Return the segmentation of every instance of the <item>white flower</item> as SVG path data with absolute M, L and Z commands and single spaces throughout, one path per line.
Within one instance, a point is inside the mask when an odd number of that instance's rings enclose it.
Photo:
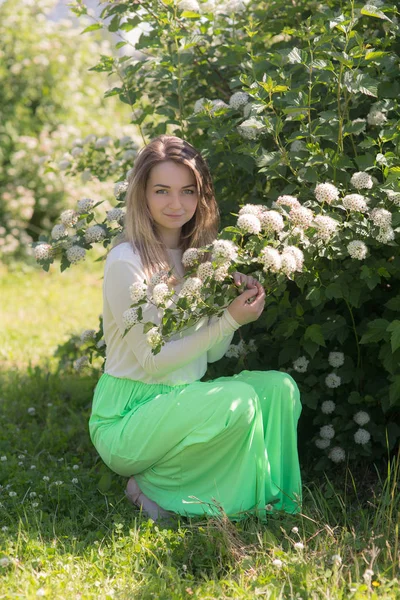
M 101 348 L 106 345 L 106 343 L 104 339 L 100 339 L 96 344 L 96 348 L 100 349 Z
M 301 205 L 297 198 L 289 195 L 282 195 L 277 198 L 276 203 L 279 206 L 288 206 L 291 208 L 299 208 Z
M 282 215 L 276 211 L 272 210 L 264 211 L 260 214 L 259 220 L 260 219 L 261 226 L 264 230 L 269 231 L 281 231 L 284 227 L 284 223 Z
M 330 352 L 328 357 L 328 361 L 331 366 L 335 368 L 337 368 L 343 365 L 344 363 L 344 354 L 341 352 Z
M 93 207 L 95 203 L 95 201 L 89 198 L 85 198 L 80 200 L 77 202 L 77 212 L 80 214 L 85 214 L 89 212 Z
M 197 0 L 180 0 L 177 5 L 178 9 L 184 11 L 189 11 L 198 13 L 200 9 Z
M 216 99 L 211 101 L 212 106 L 210 112 L 214 115 L 216 111 L 221 108 L 229 108 L 229 105 L 224 102 L 224 101 L 220 99 Z
M 106 233 L 104 229 L 104 228 L 99 225 L 96 224 L 88 228 L 85 233 L 84 236 L 86 242 L 91 243 L 98 242 L 102 240 L 106 237 Z
M 295 246 L 287 246 L 283 249 L 282 256 L 282 261 L 285 254 L 290 254 L 294 257 L 296 264 L 296 271 L 302 271 L 303 267 L 304 260 L 304 256 L 303 252 L 297 247 Z
M 336 231 L 338 226 L 338 222 L 332 218 L 327 216 L 319 215 L 314 218 L 314 225 L 317 230 L 317 237 L 325 241 L 329 240 L 329 239 Z
M 119 221 L 117 222 L 121 221 L 125 214 L 124 210 L 121 208 L 114 208 L 106 212 L 106 217 L 108 222 Z
M 333 564 L 340 565 L 342 564 L 342 559 L 340 555 L 334 554 L 331 559 Z
M 146 335 L 147 342 L 153 349 L 157 347 L 162 341 L 162 337 L 157 327 L 154 327 L 148 331 Z
M 8 527 L 6 526 L 2 526 L 1 529 L 3 532 L 7 532 L 8 531 Z
M 272 562 L 273 565 L 277 567 L 282 567 L 283 563 L 282 560 L 278 559 L 274 559 Z
M 123 153 L 122 158 L 123 161 L 130 161 L 136 157 L 137 153 L 136 151 L 132 149 L 128 149 Z
M 183 253 L 181 261 L 184 267 L 189 267 L 193 266 L 197 263 L 199 259 L 199 252 L 197 248 L 189 248 Z
M 210 100 L 206 98 L 199 98 L 195 103 L 193 112 L 196 114 L 205 110 L 204 104 L 206 103 L 204 102 L 210 102 Z
M 237 246 L 233 242 L 229 240 L 220 239 L 213 242 L 213 260 L 217 259 L 217 260 L 221 259 L 225 262 L 229 261 L 233 261 L 237 259 Z
M 321 408 L 322 413 L 326 414 L 330 414 L 333 412 L 334 412 L 336 405 L 332 400 L 327 400 L 322 403 Z
M 368 173 L 364 172 L 357 172 L 352 175 L 350 182 L 357 189 L 371 189 L 373 186 L 373 182 L 371 177 Z
M 15 493 L 17 492 L 11 491 L 9 493 L 10 498 L 11 497 L 16 497 L 17 494 Z
M 31 407 L 27 409 L 27 413 L 32 416 L 35 415 L 36 411 L 37 410 L 33 407 Z
M 299 530 L 298 527 L 294 526 L 296 527 L 293 527 L 291 531 L 293 532 L 291 533 L 298 534 Z
M 381 243 L 387 243 L 394 240 L 395 236 L 394 230 L 390 227 L 384 227 L 386 228 L 381 228 L 380 227 L 379 232 L 376 236 L 376 240 Z
M 214 279 L 219 282 L 220 282 L 224 281 L 227 276 L 228 278 L 229 263 L 223 263 L 223 264 L 216 268 L 214 272 Z
M 203 281 L 208 278 L 213 277 L 214 273 L 214 269 L 212 263 L 208 261 L 207 262 L 201 263 L 198 268 L 197 271 L 197 277 L 198 277 Z
M 370 421 L 370 417 L 368 413 L 364 411 L 358 411 L 353 417 L 354 422 L 360 426 L 362 426 L 366 424 Z
M 6 557 L 2 557 L 0 560 L 0 566 L 3 567 L 7 567 L 10 563 L 11 561 Z
M 95 143 L 95 147 L 96 149 L 105 147 L 110 144 L 111 141 L 112 143 L 112 138 L 109 136 L 103 136 L 105 137 L 98 138 Z
M 354 439 L 357 444 L 365 445 L 366 444 L 370 441 L 371 435 L 366 429 L 360 428 L 355 432 L 354 437 Z
M 238 228 L 247 233 L 252 234 L 256 234 L 260 233 L 261 229 L 261 224 L 259 219 L 257 216 L 250 214 L 243 214 L 238 217 L 237 224 Z
M 73 465 L 72 469 L 75 470 L 79 470 L 79 465 L 75 464 L 76 465 Z
M 86 254 L 86 250 L 80 246 L 74 245 L 69 248 L 68 248 L 66 252 L 66 256 L 69 262 L 73 264 L 74 264 L 84 259 Z
M 74 484 L 78 484 L 78 479 L 76 478 L 74 478 L 70 481 Z
M 371 579 L 374 574 L 373 570 L 367 568 L 363 575 L 364 582 L 367 584 L 369 584 L 371 581 Z
M 329 439 L 327 440 L 333 439 L 335 435 L 335 431 L 332 425 L 325 425 L 320 428 L 320 437 L 323 439 Z
M 147 287 L 144 282 L 137 281 L 137 282 L 132 283 L 129 288 L 130 297 L 132 301 L 132 303 L 136 303 L 146 298 L 147 294 Z
M 168 279 L 168 272 L 164 270 L 156 272 L 152 275 L 150 281 L 150 285 L 154 286 L 160 283 L 166 283 Z
M 242 122 L 237 128 L 239 133 L 243 138 L 248 139 L 256 139 L 260 133 L 265 129 L 265 125 L 260 121 L 254 117 L 250 117 L 250 118 Z
M 170 294 L 169 286 L 165 283 L 160 283 L 156 285 L 155 284 L 153 291 L 153 302 L 158 306 L 162 305 Z
M 362 195 L 358 194 L 348 194 L 343 198 L 342 202 L 344 207 L 348 210 L 361 212 L 365 212 L 367 209 L 367 203 L 365 199 Z
M 249 98 L 248 94 L 244 92 L 238 91 L 231 96 L 229 101 L 229 105 L 236 110 L 248 103 L 248 98 Z
M 370 213 L 370 217 L 374 224 L 379 227 L 384 228 L 390 227 L 392 222 L 392 213 L 386 209 L 380 208 L 374 208 Z
M 323 183 L 317 185 L 314 192 L 316 199 L 320 202 L 326 202 L 327 204 L 331 204 L 339 198 L 339 191 L 333 184 L 327 183 Z
M 400 192 L 396 192 L 392 190 L 388 189 L 384 190 L 387 195 L 388 199 L 398 206 L 400 206 Z
M 346 455 L 344 450 L 340 447 L 336 446 L 331 449 L 328 455 L 328 456 L 333 462 L 338 463 L 344 461 Z
M 64 226 L 67 227 L 73 227 L 77 223 L 79 218 L 79 214 L 75 211 L 71 209 L 70 209 L 63 211 L 60 216 L 61 221 Z
M 94 329 L 88 329 L 83 331 L 80 337 L 82 343 L 84 343 L 94 338 L 96 333 Z
M 58 481 L 54 481 L 54 485 L 59 486 L 63 485 L 63 481 L 61 480 L 56 480 Z
M 238 215 L 250 214 L 254 215 L 260 218 L 261 215 L 264 209 L 263 205 L 261 205 L 245 204 L 239 211 Z
M 228 2 L 224 4 L 222 4 L 222 12 L 227 13 L 227 14 L 232 13 L 242 12 L 247 9 L 247 4 L 250 0 L 228 0 Z
M 117 182 L 114 186 L 114 194 L 117 199 L 118 199 L 125 194 L 128 188 L 129 182 L 127 181 L 123 181 L 121 182 Z
M 137 308 L 131 308 L 124 311 L 123 316 L 123 322 L 125 326 L 126 329 L 129 329 L 138 322 L 138 312 Z
M 304 549 L 304 544 L 301 542 L 296 542 L 294 545 L 295 548 L 298 549 Z
M 316 439 L 315 444 L 317 447 L 318 448 L 322 450 L 325 449 L 330 446 L 330 440 L 326 439 Z
M 89 361 L 89 360 L 88 356 L 83 356 L 77 359 L 73 362 L 73 366 L 75 370 L 79 371 L 84 367 L 88 365 Z
M 297 265 L 295 257 L 292 253 L 288 252 L 286 253 L 282 253 L 281 256 L 281 270 L 286 276 L 290 278 L 290 277 L 297 269 Z
M 41 243 L 34 247 L 34 255 L 36 260 L 45 260 L 51 258 L 53 254 L 53 250 L 51 245 L 46 243 Z
M 87 144 L 95 142 L 97 138 L 97 136 L 93 134 L 90 134 L 84 138 L 83 143 L 83 144 Z
M 66 228 L 63 224 L 58 224 L 53 227 L 53 228 L 51 232 L 51 237 L 56 240 L 60 239 L 64 237 L 68 236 L 68 232 Z
M 184 296 L 191 297 L 198 296 L 200 294 L 203 284 L 202 280 L 197 277 L 190 277 L 186 279 L 179 294 L 182 298 Z
M 7 461 L 7 456 L 3 455 L 4 456 L 1 456 L 0 460 L 3 462 Z
M 341 384 L 341 380 L 340 376 L 339 376 L 334 373 L 330 373 L 332 374 L 327 375 L 325 379 L 325 383 L 327 387 L 332 389 L 340 386 Z
M 308 367 L 309 361 L 305 356 L 302 356 L 293 361 L 293 367 L 295 371 L 302 373 L 306 372 Z
M 382 111 L 376 110 L 377 109 L 373 110 L 371 108 L 371 110 L 367 116 L 367 120 L 369 125 L 375 126 L 379 126 L 384 124 L 387 120 L 386 116 L 385 115 Z
M 118 142 L 120 147 L 122 147 L 128 144 L 133 141 L 131 136 L 124 136 L 120 138 L 119 138 Z
M 65 170 L 71 166 L 71 162 L 68 160 L 63 160 L 58 163 L 59 170 Z
M 43 478 L 43 482 L 44 480 L 46 482 L 50 480 L 51 479 L 47 476 L 43 476 L 42 480 Z
M 270 271 L 276 273 L 280 271 L 282 263 L 281 255 L 277 249 L 270 247 L 266 247 L 261 250 L 260 256 L 260 260 L 263 264 L 264 271 Z
M 226 357 L 229 358 L 239 358 L 240 354 L 238 346 L 234 344 L 231 344 L 228 348 L 225 354 Z
M 347 246 L 347 250 L 348 250 L 350 256 L 354 259 L 362 260 L 366 257 L 368 249 L 367 248 L 366 244 L 362 241 L 358 240 L 355 240 L 350 242 Z
M 35 498 L 37 495 L 37 493 L 33 491 L 34 492 L 30 492 L 29 495 L 30 498 Z
M 71 154 L 74 158 L 82 154 L 84 149 L 78 146 L 72 149 Z
M 290 211 L 288 216 L 290 220 L 293 225 L 302 229 L 306 229 L 312 225 L 314 217 L 313 211 L 307 208 L 300 206 L 294 206 Z
M 290 146 L 290 151 L 292 152 L 296 152 L 301 151 L 306 149 L 305 144 L 302 140 L 296 140 L 292 142 Z

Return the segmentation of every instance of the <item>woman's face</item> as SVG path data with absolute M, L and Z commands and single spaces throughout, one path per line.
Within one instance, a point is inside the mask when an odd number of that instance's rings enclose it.
M 158 164 L 151 169 L 146 188 L 146 196 L 149 209 L 158 230 L 167 247 L 177 247 L 182 226 L 189 221 L 195 213 L 198 202 L 198 195 L 195 176 L 190 168 L 184 165 L 169 160 Z

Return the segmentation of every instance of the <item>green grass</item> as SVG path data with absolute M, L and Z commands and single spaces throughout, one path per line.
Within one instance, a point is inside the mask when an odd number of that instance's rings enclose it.
M 228 522 L 225 517 L 187 520 L 180 518 L 167 528 L 150 523 L 123 498 L 124 479 L 112 473 L 102 464 L 90 442 L 87 426 L 95 380 L 92 374 L 58 373 L 52 354 L 59 343 L 67 340 L 70 334 L 97 327 L 101 304 L 102 266 L 98 263 L 73 268 L 62 274 L 53 267 L 49 274 L 30 268 L 0 271 L 1 306 L 0 321 L 1 357 L 0 380 L 0 459 L 0 505 L 0 598 L 103 599 L 109 598 L 172 599 L 188 598 L 347 599 L 400 598 L 399 571 L 399 456 L 388 464 L 358 469 L 356 474 L 342 468 L 318 478 L 303 465 L 304 505 L 301 515 L 276 514 L 265 526 L 251 518 L 239 524 Z M 374 572 L 370 579 L 364 577 L 367 568 Z M 341 563 L 331 561 L 335 554 L 341 556 Z

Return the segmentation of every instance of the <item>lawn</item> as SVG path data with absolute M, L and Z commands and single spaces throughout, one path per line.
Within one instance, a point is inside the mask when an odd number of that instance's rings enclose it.
M 303 464 L 304 499 L 303 512 L 298 515 L 274 514 L 265 526 L 250 518 L 236 525 L 223 518 L 179 519 L 166 529 L 149 521 L 127 503 L 123 495 L 125 480 L 109 471 L 100 460 L 89 439 L 87 425 L 96 378 L 89 370 L 80 373 L 58 372 L 54 352 L 58 344 L 84 329 L 97 328 L 101 307 L 102 263 L 82 264 L 62 273 L 53 265 L 49 273 L 28 266 L 0 269 L 0 360 L 0 598 L 103 599 L 109 598 L 172 599 L 188 598 L 347 599 L 399 598 L 399 456 L 384 464 L 337 470 L 317 476 Z

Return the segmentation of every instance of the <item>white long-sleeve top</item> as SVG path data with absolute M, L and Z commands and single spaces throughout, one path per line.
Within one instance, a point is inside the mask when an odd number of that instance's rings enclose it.
M 194 326 L 181 333 L 173 335 L 157 355 L 153 354 L 144 334 L 142 322 L 133 326 L 124 338 L 122 336 L 125 330 L 123 314 L 132 304 L 129 291 L 130 284 L 138 281 L 142 282 L 146 277 L 139 254 L 135 252 L 129 242 L 125 242 L 111 249 L 105 261 L 103 288 L 103 327 L 106 346 L 106 359 L 104 372 L 119 378 L 127 378 L 148 383 L 162 383 L 172 385 L 191 383 L 202 378 L 207 368 L 207 362 L 214 362 L 224 355 L 230 344 L 234 333 L 240 326 L 226 308 L 221 317 L 203 318 Z M 151 321 L 159 325 L 160 319 L 157 308 L 150 302 L 143 306 L 143 322 Z M 168 254 L 179 276 L 183 275 L 183 267 L 181 261 L 182 249 L 168 249 Z M 181 284 L 174 289 L 180 291 Z

